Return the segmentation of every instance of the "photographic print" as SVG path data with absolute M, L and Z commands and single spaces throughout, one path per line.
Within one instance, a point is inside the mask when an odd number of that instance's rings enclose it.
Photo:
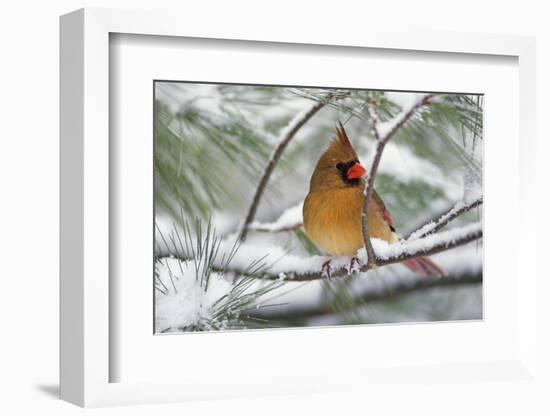
M 483 94 L 463 93 L 413 92 L 315 87 L 200 83 L 158 80 L 154 82 L 154 271 L 153 275 L 155 334 L 228 330 L 244 330 L 482 319 L 482 244 Z

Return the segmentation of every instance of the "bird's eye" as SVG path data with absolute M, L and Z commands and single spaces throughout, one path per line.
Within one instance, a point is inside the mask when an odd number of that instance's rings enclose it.
M 344 164 L 340 162 L 336 164 L 336 168 L 340 170 L 344 167 Z

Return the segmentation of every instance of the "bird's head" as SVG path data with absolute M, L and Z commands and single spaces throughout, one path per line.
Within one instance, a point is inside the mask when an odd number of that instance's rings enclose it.
M 310 191 L 316 191 L 360 186 L 363 178 L 366 172 L 365 168 L 359 163 L 358 157 L 350 142 L 348 137 L 341 123 L 339 123 L 336 129 L 336 136 L 331 142 L 327 150 L 323 153 L 318 161 L 311 179 L 310 187 Z

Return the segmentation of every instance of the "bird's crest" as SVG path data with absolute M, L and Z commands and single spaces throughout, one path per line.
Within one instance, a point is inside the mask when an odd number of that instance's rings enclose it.
M 336 137 L 332 141 L 327 152 L 329 154 L 334 158 L 341 159 L 341 161 L 345 161 L 352 160 L 357 158 L 357 154 L 353 148 L 351 143 L 341 122 L 338 122 L 338 125 L 336 127 Z
M 336 140 L 343 146 L 347 146 L 352 147 L 348 137 L 344 128 L 341 122 L 339 121 L 338 120 L 338 124 L 336 127 L 336 135 L 337 133 L 335 140 Z

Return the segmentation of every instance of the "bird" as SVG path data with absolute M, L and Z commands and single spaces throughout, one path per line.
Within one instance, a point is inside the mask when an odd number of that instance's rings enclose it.
M 311 176 L 309 191 L 303 205 L 303 221 L 305 231 L 310 240 L 323 250 L 333 256 L 352 256 L 351 271 L 358 250 L 364 246 L 362 226 L 365 197 L 365 178 L 366 170 L 360 162 L 356 152 L 353 147 L 341 122 L 336 127 L 336 134 L 325 151 L 320 157 Z M 366 214 L 370 238 L 380 239 L 392 244 L 400 240 L 393 223 L 392 218 L 381 197 L 374 191 Z M 437 264 L 427 257 L 417 257 L 403 261 L 403 264 L 416 273 L 432 277 L 445 275 L 445 273 Z M 330 273 L 330 260 L 322 266 Z

